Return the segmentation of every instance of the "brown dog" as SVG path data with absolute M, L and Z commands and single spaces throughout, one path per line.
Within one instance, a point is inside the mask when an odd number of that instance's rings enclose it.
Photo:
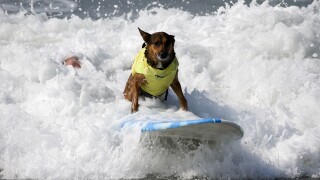
M 174 47 L 174 36 L 168 34 L 164 32 L 159 32 L 152 34 L 145 32 L 138 28 L 141 35 L 144 41 L 143 49 L 139 52 L 134 61 L 132 67 L 132 72 L 126 84 L 123 94 L 126 99 L 132 102 L 131 112 L 135 112 L 138 111 L 138 99 L 139 95 L 142 95 L 154 97 L 158 97 L 166 93 L 169 87 L 170 86 L 178 97 L 179 98 L 180 108 L 184 110 L 188 110 L 187 101 L 182 92 L 181 86 L 178 77 L 178 62 L 175 56 Z

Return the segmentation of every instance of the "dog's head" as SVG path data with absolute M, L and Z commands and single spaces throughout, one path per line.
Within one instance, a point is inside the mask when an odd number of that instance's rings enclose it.
M 141 35 L 146 44 L 146 50 L 145 54 L 147 58 L 148 64 L 152 66 L 153 67 L 158 67 L 159 63 L 164 67 L 161 68 L 165 68 L 171 63 L 175 56 L 174 48 L 174 44 L 175 40 L 173 35 L 170 35 L 164 32 L 158 32 L 151 34 L 148 33 L 143 31 L 139 28 L 138 28 Z

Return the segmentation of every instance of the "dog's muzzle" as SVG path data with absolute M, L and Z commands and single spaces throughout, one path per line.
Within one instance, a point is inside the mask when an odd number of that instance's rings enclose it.
M 157 58 L 161 61 L 165 61 L 169 59 L 169 57 L 168 53 L 162 52 L 158 54 L 156 54 Z

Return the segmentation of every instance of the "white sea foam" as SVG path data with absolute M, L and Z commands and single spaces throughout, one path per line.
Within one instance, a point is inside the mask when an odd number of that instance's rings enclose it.
M 97 178 L 139 178 L 151 173 L 163 176 L 177 176 L 188 178 L 196 176 L 214 178 L 264 178 L 308 176 L 319 177 L 320 149 L 320 58 L 320 30 L 319 0 L 305 8 L 289 7 L 272 7 L 265 3 L 261 5 L 252 4 L 248 7 L 241 2 L 226 8 L 220 8 L 216 15 L 204 16 L 194 16 L 184 11 L 173 9 L 155 9 L 140 12 L 137 20 L 131 21 L 121 17 L 95 21 L 73 17 L 69 19 L 49 19 L 43 15 L 26 16 L 22 13 L 10 16 L 0 11 L 0 78 L 0 167 L 5 178 Z M 180 65 L 179 77 L 189 103 L 190 112 L 179 111 L 176 97 L 170 92 L 169 101 L 164 104 L 157 100 L 141 101 L 140 112 L 130 115 L 130 104 L 121 95 L 130 72 L 130 68 L 133 58 L 143 44 L 137 26 L 148 32 L 164 31 L 176 36 L 176 52 Z M 204 144 L 194 151 L 188 152 L 181 146 L 174 151 L 155 146 L 151 147 L 139 142 L 140 134 L 139 130 L 130 130 L 118 131 L 117 125 L 127 117 L 141 119 L 144 115 L 161 118 L 191 118 L 195 116 L 224 118 L 236 123 L 243 127 L 245 134 L 241 141 L 212 147 Z M 63 58 L 75 54 L 81 57 L 82 69 L 75 69 L 61 65 Z
M 77 8 L 77 3 L 73 1 L 67 0 L 27 0 L 23 1 L 7 0 L 1 0 L 1 2 L 0 7 L 5 11 L 12 12 L 27 11 L 33 13 L 33 14 L 38 13 L 46 13 L 44 12 L 51 13 L 73 12 Z

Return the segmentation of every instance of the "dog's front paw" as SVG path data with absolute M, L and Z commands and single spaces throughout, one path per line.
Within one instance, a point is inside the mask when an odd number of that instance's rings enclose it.
M 138 104 L 132 104 L 131 111 L 131 113 L 134 113 L 138 111 Z
M 187 100 L 183 97 L 180 102 L 180 109 L 187 111 L 188 111 L 188 105 Z
M 180 107 L 181 110 L 188 111 L 188 107 Z

